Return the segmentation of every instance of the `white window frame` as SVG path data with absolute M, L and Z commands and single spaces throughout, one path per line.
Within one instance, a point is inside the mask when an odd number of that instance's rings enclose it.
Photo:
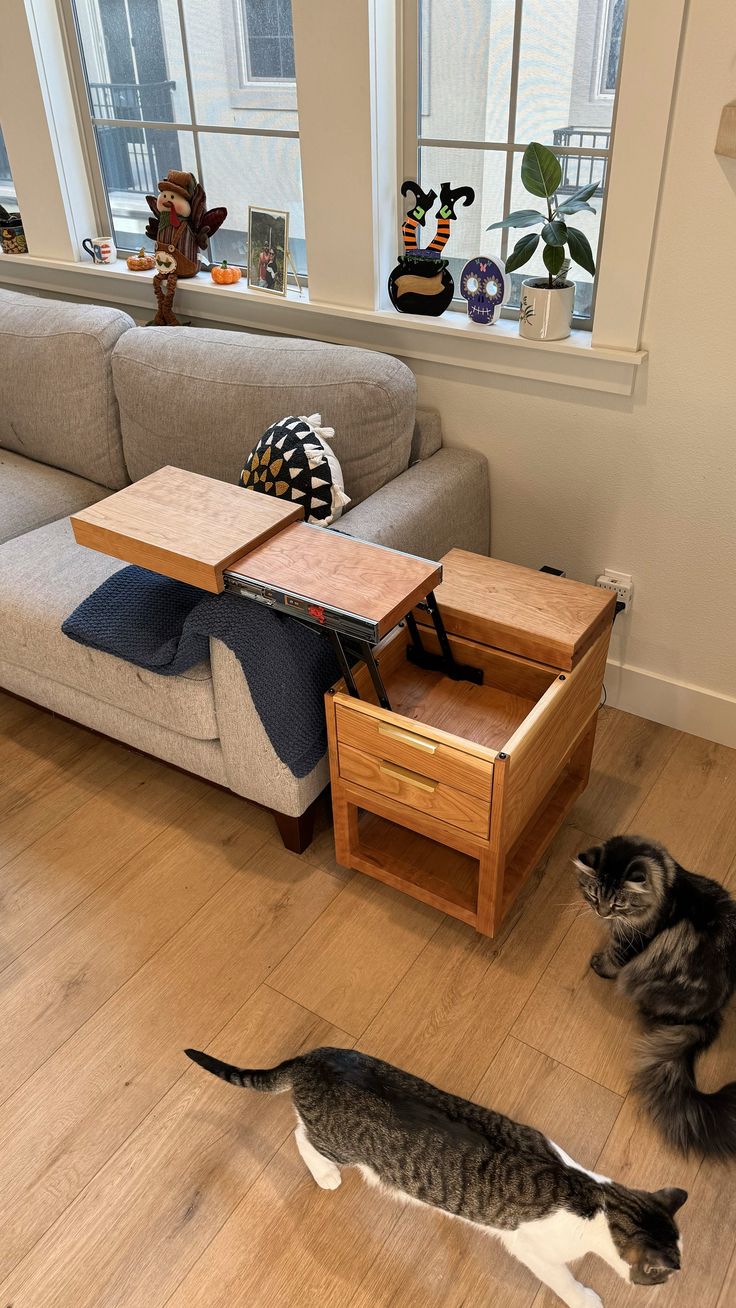
M 494 142 L 422 136 L 419 107 L 424 114 L 427 94 L 424 79 L 419 79 L 419 54 L 420 40 L 422 66 L 427 56 L 427 31 L 420 26 L 421 0 L 403 0 L 403 41 L 405 57 L 402 71 L 403 93 L 403 176 L 414 178 L 419 177 L 419 154 L 423 147 L 488 152 L 505 155 L 503 214 L 510 212 L 512 189 L 521 154 L 529 143 L 512 140 L 515 125 L 523 14 L 523 0 L 515 0 L 507 124 L 507 140 Z M 612 148 L 554 146 L 557 155 L 605 160 L 607 168 Z M 575 328 L 591 332 L 596 309 L 597 275 L 592 284 L 591 316 L 574 315 L 573 322 Z M 505 258 L 517 236 L 505 229 L 497 233 L 501 247 L 501 256 Z M 601 38 L 598 31 L 594 77 L 597 85 L 600 76 Z M 604 192 L 599 233 L 599 257 L 603 244 L 606 196 Z M 602 28 L 609 31 L 613 0 L 609 0 Z M 518 308 L 504 307 L 502 317 L 518 320 Z M 466 313 L 465 302 L 456 296 L 452 306 L 456 312 Z M 613 122 L 609 138 L 613 141 Z
M 600 268 L 593 333 L 574 331 L 567 341 L 540 343 L 520 339 L 515 321 L 502 320 L 490 331 L 455 313 L 435 320 L 398 314 L 388 304 L 385 280 L 395 261 L 402 210 L 399 192 L 403 85 L 403 0 L 292 0 L 299 103 L 300 145 L 310 280 L 309 294 L 267 298 L 242 283 L 223 290 L 202 276 L 180 284 L 181 310 L 198 320 L 360 346 L 439 366 L 502 375 L 511 386 L 532 381 L 630 396 L 645 355 L 640 334 L 686 0 L 629 0 L 605 218 L 605 255 Z M 123 305 L 145 322 L 151 307 L 150 279 L 121 265 L 107 270 L 83 262 L 79 241 L 100 228 L 74 107 L 74 86 L 55 0 L 25 0 L 8 8 L 0 48 L 0 114 L 31 255 L 0 258 L 0 284 Z
M 86 72 L 74 7 L 74 0 L 58 0 L 80 129 L 84 140 L 89 180 L 94 196 L 94 209 L 100 223 L 113 232 L 114 226 L 109 195 L 105 180 L 95 128 L 101 126 L 158 129 L 182 133 L 191 138 L 198 177 L 203 176 L 199 137 L 208 134 L 221 135 L 254 136 L 264 138 L 299 139 L 299 129 L 251 127 L 244 125 L 235 127 L 198 122 L 188 45 L 188 37 L 181 0 L 179 6 L 181 39 L 190 122 L 164 122 L 96 117 L 92 115 Z M 265 103 L 263 95 L 256 92 L 257 107 L 264 109 L 295 108 L 295 82 L 286 83 L 291 102 L 283 105 Z M 299 280 L 306 287 L 308 283 L 308 273 L 300 273 Z M 287 270 L 287 282 L 295 283 L 290 265 Z M 264 81 L 250 85 L 267 89 L 270 84 Z

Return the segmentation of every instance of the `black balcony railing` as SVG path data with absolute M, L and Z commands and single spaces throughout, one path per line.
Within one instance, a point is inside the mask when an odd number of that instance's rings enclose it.
M 604 190 L 608 159 L 606 155 L 596 155 L 594 151 L 602 149 L 609 150 L 611 133 L 609 128 L 592 128 L 568 126 L 553 131 L 553 147 L 583 148 L 591 151 L 590 155 L 571 155 L 561 154 L 559 157 L 562 168 L 562 181 L 557 192 L 562 195 L 571 194 L 582 187 L 595 181 L 599 184 L 594 196 L 602 196 Z
M 155 193 L 157 181 L 172 168 L 182 168 L 177 132 L 170 130 L 146 127 L 114 126 L 106 122 L 95 126 L 104 178 L 108 191 L 126 191 L 139 194 Z M 137 121 L 174 122 L 173 91 L 177 88 L 174 81 L 145 84 L 89 83 L 92 119 L 123 119 Z

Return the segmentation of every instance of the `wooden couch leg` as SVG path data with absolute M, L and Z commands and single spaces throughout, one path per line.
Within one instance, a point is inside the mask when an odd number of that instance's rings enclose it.
M 288 815 L 272 810 L 275 821 L 284 846 L 289 851 L 300 854 L 311 844 L 313 838 L 316 806 L 315 800 L 304 813 L 297 817 Z

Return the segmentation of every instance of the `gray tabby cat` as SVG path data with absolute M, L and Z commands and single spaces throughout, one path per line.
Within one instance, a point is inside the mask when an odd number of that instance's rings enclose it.
M 184 1051 L 197 1065 L 235 1085 L 272 1093 L 290 1090 L 297 1116 L 296 1144 L 307 1167 L 319 1186 L 335 1190 L 341 1183 L 340 1166 L 357 1166 L 367 1180 L 408 1200 L 436 1207 L 494 1233 L 506 1247 L 570 1308 L 603 1308 L 600 1296 L 577 1281 L 565 1264 L 590 1252 L 598 1253 L 624 1280 L 647 1286 L 664 1283 L 680 1266 L 681 1243 L 673 1216 L 687 1199 L 687 1191 L 672 1188 L 651 1192 L 633 1190 L 585 1170 L 537 1130 L 437 1088 L 393 1066 L 350 1049 L 319 1048 L 269 1070 L 244 1070 L 192 1049 Z
M 618 986 L 637 1006 L 645 1029 L 634 1083 L 667 1141 L 686 1152 L 691 1149 L 720 1158 L 736 1158 L 736 1080 L 709 1094 L 699 1090 L 695 1078 L 695 1059 L 716 1040 L 721 1027 L 724 1009 L 736 989 L 736 903 L 720 883 L 681 868 L 661 845 L 641 837 L 617 836 L 580 854 L 576 860 L 581 891 L 610 931 L 607 946 L 591 958 L 591 967 L 604 979 L 618 978 Z

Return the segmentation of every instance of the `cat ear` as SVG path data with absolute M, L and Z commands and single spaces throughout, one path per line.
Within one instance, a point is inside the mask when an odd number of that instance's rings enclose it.
M 673 1250 L 654 1249 L 648 1247 L 644 1250 L 642 1262 L 644 1272 L 650 1276 L 668 1275 L 672 1272 L 680 1269 L 680 1261 L 679 1254 Z
M 578 869 L 585 874 L 589 875 L 593 875 L 600 865 L 602 850 L 602 846 L 596 846 L 584 851 L 580 852 L 573 861 Z
M 625 874 L 624 881 L 636 885 L 641 885 L 646 882 L 648 873 L 647 865 L 645 859 L 638 857 L 632 860 L 628 865 Z
M 684 1204 L 688 1198 L 688 1192 L 683 1189 L 671 1187 L 652 1192 L 652 1197 L 664 1207 L 672 1217 Z

